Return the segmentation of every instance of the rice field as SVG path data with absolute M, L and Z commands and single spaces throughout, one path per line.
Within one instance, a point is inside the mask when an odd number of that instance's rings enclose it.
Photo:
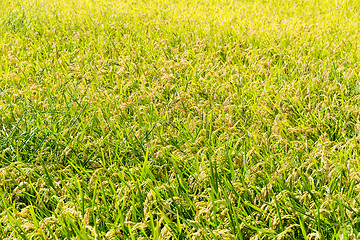
M 0 0 L 0 239 L 77 239 L 81 240 L 148 239 L 359 239 L 360 233 L 360 2 L 348 0 L 193 0 L 120 0 Z

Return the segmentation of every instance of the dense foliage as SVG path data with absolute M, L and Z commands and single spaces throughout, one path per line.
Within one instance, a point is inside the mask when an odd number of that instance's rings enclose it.
M 360 111 L 359 53 L 360 5 L 357 1 L 309 0 L 292 1 L 258 0 L 246 1 L 224 0 L 148 0 L 100 1 L 50 0 L 17 1 L 1 0 L 0 5 L 0 239 L 302 239 L 354 239 L 360 232 L 360 148 Z

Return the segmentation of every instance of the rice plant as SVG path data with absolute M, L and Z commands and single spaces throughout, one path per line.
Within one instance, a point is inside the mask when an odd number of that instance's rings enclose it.
M 360 81 L 359 47 L 360 3 L 352 0 L 288 0 L 284 1 L 268 0 L 194 0 L 120 0 L 81 0 L 1 0 L 0 5 L 0 239 L 237 239 L 360 239 Z

